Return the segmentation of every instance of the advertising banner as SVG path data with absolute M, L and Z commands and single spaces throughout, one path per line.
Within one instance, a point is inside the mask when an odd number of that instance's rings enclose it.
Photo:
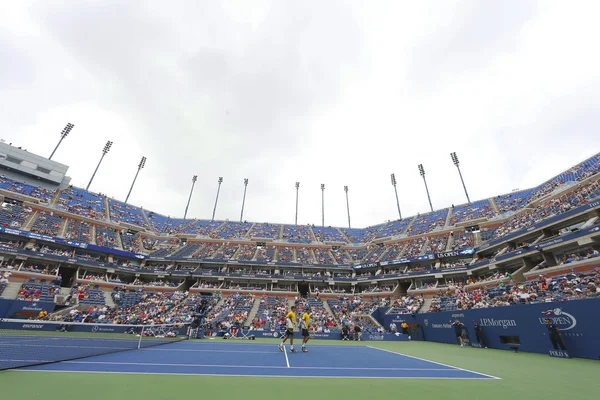
M 387 329 L 392 320 L 405 320 L 410 324 L 422 325 L 424 340 L 444 343 L 457 344 L 458 340 L 452 322 L 457 319 L 463 323 L 471 343 L 477 344 L 474 320 L 481 326 L 482 339 L 485 347 L 501 349 L 516 349 L 523 351 L 549 354 L 553 348 L 545 322 L 548 317 L 561 332 L 560 336 L 570 355 L 576 357 L 600 359 L 600 343 L 598 333 L 600 329 L 600 298 L 592 299 L 510 306 L 502 307 L 452 311 L 412 315 L 390 314 L 379 315 L 381 321 Z

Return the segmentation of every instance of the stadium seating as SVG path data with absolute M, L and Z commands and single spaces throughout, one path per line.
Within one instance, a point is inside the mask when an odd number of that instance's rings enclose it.
M 288 301 L 287 297 L 269 296 L 264 296 L 260 301 L 259 307 L 256 316 L 251 323 L 255 330 L 274 330 L 276 323 L 283 324 L 288 308 Z
M 359 243 L 363 242 L 363 229 L 362 229 L 340 228 L 340 230 L 348 239 L 348 243 L 356 244 Z
M 132 252 L 138 252 L 142 249 L 142 244 L 138 234 L 134 235 L 132 235 L 125 233 L 121 233 L 120 238 L 121 236 L 121 242 L 124 250 Z
M 459 223 L 475 219 L 482 218 L 491 218 L 494 214 L 488 199 L 474 202 L 470 204 L 466 204 L 455 206 L 452 210 L 452 215 L 450 221 L 450 225 L 455 225 Z
M 449 211 L 447 208 L 442 210 L 434 211 L 434 212 L 422 215 L 416 217 L 407 231 L 407 235 L 418 235 L 431 232 L 439 228 L 441 228 L 445 225 L 447 216 Z
M 217 230 L 218 238 L 223 239 L 240 239 L 245 238 L 248 232 L 253 224 L 245 222 L 233 222 L 229 221 L 225 223 Z
M 310 229 L 310 227 L 301 225 L 284 225 L 282 239 L 286 240 L 291 243 L 309 243 L 313 241 L 314 237 Z
M 225 298 L 219 306 L 215 307 L 207 317 L 207 322 L 211 324 L 213 328 L 217 329 L 221 327 L 226 329 L 238 323 L 242 327 L 253 305 L 254 297 L 247 295 L 234 294 L 228 298 Z
M 272 262 L 275 251 L 275 248 L 271 246 L 267 247 L 258 247 L 255 256 L 256 261 L 265 262 Z
M 118 242 L 117 235 L 113 229 L 103 226 L 96 226 L 95 229 L 96 245 L 103 246 L 113 248 L 119 247 Z
M 107 218 L 105 203 L 105 196 L 101 194 L 96 194 L 71 186 L 70 187 L 62 191 L 57 206 L 58 209 L 71 213 L 95 219 L 103 220 Z
M 600 194 L 600 180 L 593 180 L 593 181 L 578 187 L 572 192 L 546 202 L 529 211 L 524 212 L 514 216 L 495 230 L 493 238 L 499 238 L 518 230 L 524 229 L 551 216 L 559 215 L 581 205 L 588 203 L 597 198 Z
M 315 258 L 315 263 L 318 264 L 333 264 L 333 261 L 330 256 L 328 250 L 319 248 L 315 248 L 313 251 Z
M 448 242 L 449 236 L 447 235 L 441 235 L 437 236 L 429 237 L 425 251 L 427 253 L 436 253 L 445 251 Z
M 425 245 L 427 241 L 427 237 L 423 237 L 415 238 L 405 242 L 405 246 L 402 255 L 404 257 L 415 257 L 419 255 L 424 254 L 427 249 L 426 249 Z
M 435 297 L 428 312 L 461 310 L 475 308 L 499 307 L 520 304 L 530 304 L 542 302 L 562 301 L 582 298 L 599 297 L 598 284 L 600 275 L 596 270 L 588 273 L 568 274 L 559 277 L 545 278 L 541 275 L 538 280 L 521 283 L 496 286 L 490 288 L 469 290 L 465 287 L 459 287 Z
M 45 279 L 38 282 L 34 279 L 29 281 L 22 284 L 18 292 L 17 296 L 17 300 L 33 301 L 50 302 L 54 302 L 54 295 L 60 293 L 60 287 L 56 285 L 52 284 L 48 284 Z
M 134 206 L 118 201 L 109 198 L 110 217 L 113 222 L 124 222 L 142 227 L 146 225 L 143 213 L 141 208 Z
M 473 247 L 474 243 L 474 238 L 472 233 L 466 232 L 462 232 L 464 233 L 458 233 L 453 235 L 454 239 L 454 243 L 453 244 L 452 249 L 455 250 L 462 248 L 464 248 Z
M 296 300 L 295 304 L 297 308 L 297 313 L 300 317 L 308 306 L 310 309 L 312 330 L 317 332 L 328 331 L 338 331 L 338 326 L 334 316 L 330 314 L 324 306 L 322 300 L 315 298 L 304 299 L 300 298 Z
M 319 227 L 313 226 L 312 229 L 316 240 L 322 242 L 336 242 L 347 243 L 347 240 L 342 233 L 338 228 L 330 227 Z
M 279 239 L 281 231 L 281 225 L 270 224 L 266 223 L 255 223 L 249 233 L 251 238 L 264 238 Z
M 387 260 L 391 260 L 399 258 L 405 246 L 405 243 L 399 243 L 401 244 L 386 245 L 385 251 L 381 258 L 382 261 Z
M 302 264 L 314 264 L 315 261 L 310 250 L 306 248 L 296 248 L 296 262 Z
M 237 260 L 246 261 L 252 260 L 258 248 L 254 245 L 241 245 L 237 256 Z
M 64 236 L 68 239 L 77 241 L 85 243 L 89 243 L 91 238 L 91 226 L 86 222 L 75 220 L 69 219 L 67 222 L 66 235 Z
M 0 224 L 5 227 L 18 228 L 22 227 L 25 222 L 31 211 L 30 209 L 21 207 L 21 206 L 4 203 L 0 208 Z
M 42 202 L 49 203 L 51 199 L 54 194 L 54 190 L 48 190 L 39 186 L 36 186 L 21 182 L 2 176 L 0 176 L 0 188 L 8 191 L 36 198 L 42 201 Z
M 294 252 L 291 248 L 285 247 L 279 247 L 278 252 L 278 261 L 283 262 L 289 263 L 294 262 Z
M 531 196 L 533 192 L 533 189 L 524 190 L 503 195 L 497 196 L 494 200 L 498 208 L 501 213 L 505 213 L 511 211 L 515 211 L 525 207 L 531 200 Z
M 52 236 L 57 236 L 60 230 L 63 220 L 61 216 L 54 215 L 50 213 L 41 212 L 38 216 L 31 229 L 31 231 L 37 233 Z
M 228 260 L 232 259 L 235 254 L 238 250 L 239 249 L 239 245 L 224 244 L 220 249 L 219 247 L 218 251 L 214 254 L 214 258 L 220 260 Z

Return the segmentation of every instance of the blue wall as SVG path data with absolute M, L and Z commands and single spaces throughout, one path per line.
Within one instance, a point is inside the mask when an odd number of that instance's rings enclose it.
M 46 310 L 49 314 L 54 310 L 55 304 L 51 302 L 38 302 L 14 300 L 0 299 L 0 318 L 25 319 L 36 318 L 39 313 L 43 310 Z
M 551 311 L 550 317 L 561 331 L 562 340 L 571 356 L 585 358 L 600 359 L 600 298 L 594 299 L 503 307 L 418 314 L 414 317 L 409 314 L 374 315 L 387 329 L 393 319 L 398 326 L 398 321 L 405 320 L 408 324 L 421 324 L 424 340 L 438 342 L 456 344 L 457 340 L 450 321 L 458 318 L 468 330 L 471 341 L 475 342 L 475 333 L 472 320 L 477 320 L 482 329 L 489 348 L 510 349 L 508 345 L 501 343 L 500 336 L 518 336 L 520 340 L 519 351 L 546 353 L 553 349 L 545 325 L 546 312 Z

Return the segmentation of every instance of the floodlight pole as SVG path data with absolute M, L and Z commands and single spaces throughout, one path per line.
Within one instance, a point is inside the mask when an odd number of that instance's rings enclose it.
M 344 189 L 346 197 L 347 206 L 348 222 L 349 229 L 351 228 L 350 217 L 349 207 L 348 192 L 348 186 L 344 186 Z
M 244 221 L 243 220 L 243 215 L 245 203 L 246 194 L 248 182 L 248 180 L 246 177 L 244 180 L 244 190 L 242 206 L 241 211 L 240 222 Z
M 218 189 L 217 191 L 215 203 L 211 220 L 214 221 L 215 214 L 219 196 L 220 188 L 221 185 L 223 181 L 223 177 L 219 177 L 218 180 Z
M 188 200 L 185 210 L 183 219 L 185 220 L 187 215 L 188 210 L 195 184 L 197 180 L 197 175 L 194 175 L 192 178 L 192 184 L 189 197 Z
M 321 184 L 322 198 L 322 225 L 324 228 L 324 196 L 325 184 Z
M 127 196 L 125 200 L 125 204 L 127 204 L 128 200 L 136 181 L 139 173 L 141 169 L 143 169 L 147 160 L 145 156 L 143 156 L 139 164 L 137 171 L 131 186 Z
M 113 142 L 111 141 L 107 141 L 102 151 L 102 155 L 88 184 L 86 188 L 86 191 L 88 191 L 91 184 L 95 176 L 104 157 L 110 150 L 112 146 Z
M 49 158 L 50 161 L 62 142 L 69 134 L 72 129 L 73 129 L 74 125 L 70 123 L 68 123 L 63 129 L 61 133 L 61 137 L 59 141 Z
M 296 193 L 296 204 L 295 221 L 295 225 L 297 225 L 298 209 L 298 205 L 299 187 L 300 183 L 298 182 L 295 183 Z
M 397 189 L 396 187 L 397 183 L 394 172 L 391 175 L 391 181 L 395 191 L 395 193 L 397 204 L 398 211 L 399 215 L 399 219 L 402 219 L 401 213 L 398 196 Z
M 434 211 L 432 205 L 429 192 L 428 189 L 427 182 L 426 184 L 425 172 L 422 164 L 419 164 L 418 167 L 421 176 L 422 176 L 425 186 L 429 203 L 431 211 L 432 212 Z
M 461 181 L 465 194 L 467 198 L 468 203 L 471 204 L 471 203 L 462 175 L 459 165 L 459 161 L 457 157 L 456 152 L 452 152 L 451 155 L 452 160 L 455 166 L 457 167 Z

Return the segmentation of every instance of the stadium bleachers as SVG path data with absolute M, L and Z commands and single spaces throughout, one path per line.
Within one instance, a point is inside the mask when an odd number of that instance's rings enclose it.
M 31 210 L 20 206 L 6 203 L 4 203 L 0 208 L 0 224 L 5 227 L 18 228 L 22 227 L 31 212 Z
M 494 200 L 500 212 L 503 213 L 511 211 L 515 211 L 525 207 L 531 200 L 531 196 L 533 192 L 533 189 L 524 190 L 503 195 L 497 196 Z
M 124 222 L 142 227 L 147 225 L 145 222 L 144 216 L 141 208 L 120 202 L 113 199 L 109 199 L 110 217 L 113 222 Z
M 253 224 L 245 222 L 234 222 L 228 221 L 219 228 L 217 232 L 219 238 L 224 239 L 241 239 L 245 237 Z
M 102 226 L 96 226 L 95 231 L 96 245 L 103 246 L 113 248 L 119 247 L 118 242 L 117 235 L 114 229 L 108 227 Z
M 314 237 L 310 229 L 310 227 L 302 225 L 284 225 L 282 239 L 286 240 L 291 243 L 309 243 L 313 241 Z
M 470 204 L 466 204 L 455 206 L 452 210 L 452 215 L 450 221 L 450 225 L 455 225 L 459 223 L 475 219 L 482 218 L 491 218 L 494 214 L 488 199 L 476 201 Z
M 429 238 L 425 252 L 436 253 L 445 251 L 448 242 L 449 236 L 447 235 L 440 235 L 434 236 Z
M 347 240 L 342 233 L 338 228 L 330 227 L 321 227 L 313 226 L 312 229 L 315 237 L 317 241 L 324 242 L 337 242 L 346 243 Z
M 20 288 L 17 295 L 17 300 L 51 302 L 54 300 L 54 295 L 60 293 L 60 287 L 50 283 L 49 284 L 45 278 L 38 282 L 33 278 L 27 282 L 23 283 Z
M 88 243 L 91 241 L 91 226 L 86 222 L 75 220 L 69 219 L 67 222 L 66 235 L 65 235 L 67 239 Z
M 71 186 L 61 192 L 57 208 L 71 213 L 90 218 L 102 220 L 107 219 L 105 203 L 105 196 L 101 194 L 96 194 Z
M 231 260 L 239 248 L 239 245 L 224 244 L 221 248 L 220 247 L 214 256 L 215 259 L 222 260 Z
M 255 223 L 249 233 L 251 238 L 264 238 L 279 239 L 280 237 L 281 225 L 276 224 L 260 223 Z
M 447 208 L 442 210 L 434 211 L 434 212 L 422 215 L 416 217 L 407 231 L 407 235 L 418 235 L 431 232 L 436 229 L 441 228 L 445 225 L 447 216 L 449 211 Z
M 36 233 L 53 236 L 57 236 L 60 230 L 63 220 L 61 216 L 54 215 L 50 213 L 45 213 L 41 212 L 38 216 L 33 225 L 31 231 Z
M 36 198 L 40 200 L 45 203 L 49 203 L 51 199 L 54 194 L 54 190 L 48 190 L 39 186 L 37 186 L 17 181 L 0 175 L 0 188 L 8 191 Z

